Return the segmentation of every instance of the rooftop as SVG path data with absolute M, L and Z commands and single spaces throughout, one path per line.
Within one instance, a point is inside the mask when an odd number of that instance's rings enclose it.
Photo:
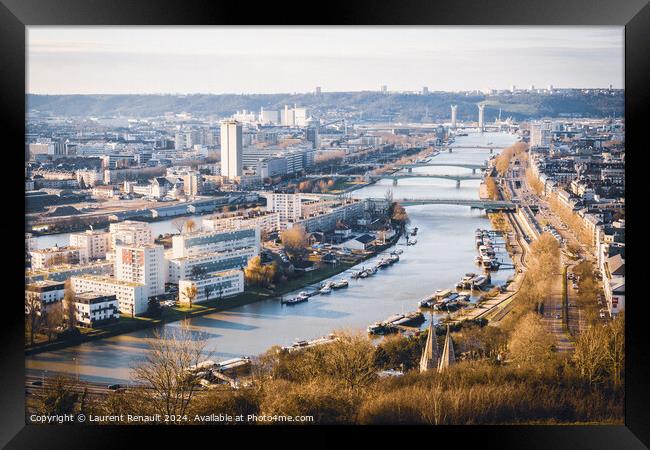
M 110 276 L 90 275 L 85 274 L 83 275 L 79 275 L 72 278 L 82 279 L 86 280 L 99 282 L 112 284 L 130 287 L 143 287 L 146 285 L 144 284 L 127 281 L 122 280 L 118 280 L 115 278 Z

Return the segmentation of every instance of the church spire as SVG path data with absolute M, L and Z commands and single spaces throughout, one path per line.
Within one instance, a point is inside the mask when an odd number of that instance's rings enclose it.
M 443 348 L 438 367 L 438 372 L 442 372 L 446 368 L 455 363 L 455 354 L 453 344 L 451 337 L 450 328 L 448 324 L 447 328 L 447 332 Z
M 437 367 L 438 365 L 438 348 L 435 330 L 433 323 L 432 316 L 431 316 L 425 348 L 422 354 L 420 362 L 420 372 L 424 372 Z

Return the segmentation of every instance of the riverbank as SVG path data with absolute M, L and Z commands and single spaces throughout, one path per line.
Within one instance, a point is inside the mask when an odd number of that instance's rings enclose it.
M 299 277 L 290 280 L 273 290 L 254 288 L 231 298 L 210 300 L 190 307 L 163 307 L 161 316 L 157 318 L 143 317 L 121 317 L 119 322 L 94 329 L 84 329 L 80 335 L 65 340 L 41 343 L 26 347 L 25 355 L 33 355 L 49 351 L 58 350 L 88 342 L 99 340 L 183 320 L 219 312 L 257 302 L 281 297 L 289 293 L 314 284 L 344 272 L 354 266 L 377 255 L 395 245 L 401 237 L 401 233 L 397 233 L 392 240 L 381 246 L 376 247 L 371 253 L 365 255 L 354 263 L 338 263 L 305 273 Z

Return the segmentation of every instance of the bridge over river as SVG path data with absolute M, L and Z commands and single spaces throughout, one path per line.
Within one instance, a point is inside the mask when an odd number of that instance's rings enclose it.
M 509 211 L 515 211 L 517 207 L 517 204 L 511 202 L 498 200 L 488 200 L 446 199 L 411 199 L 405 198 L 403 199 L 397 199 L 393 200 L 404 206 L 425 205 L 431 204 L 468 206 L 472 208 L 483 209 L 488 212 Z

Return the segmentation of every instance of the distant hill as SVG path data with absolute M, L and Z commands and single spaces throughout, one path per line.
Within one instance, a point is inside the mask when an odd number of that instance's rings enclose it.
M 26 98 L 28 110 L 36 110 L 50 115 L 75 117 L 88 116 L 115 116 L 146 117 L 159 116 L 167 112 L 188 112 L 198 116 L 213 115 L 222 117 L 231 115 L 238 110 L 281 109 L 285 104 L 309 107 L 316 117 L 324 110 L 337 109 L 350 112 L 362 112 L 363 119 L 390 120 L 422 120 L 425 116 L 432 120 L 449 120 L 451 104 L 458 104 L 458 119 L 462 121 L 477 120 L 477 103 L 486 102 L 485 121 L 493 121 L 500 113 L 503 119 L 510 116 L 517 120 L 574 115 L 597 117 L 624 116 L 624 98 L 623 91 L 608 93 L 591 92 L 586 94 L 581 92 L 551 95 L 527 93 L 485 96 L 435 92 L 428 95 L 400 94 L 385 95 L 378 92 L 357 92 L 323 93 L 319 96 L 307 94 L 210 95 L 206 94 L 184 95 L 42 95 L 27 94 Z

